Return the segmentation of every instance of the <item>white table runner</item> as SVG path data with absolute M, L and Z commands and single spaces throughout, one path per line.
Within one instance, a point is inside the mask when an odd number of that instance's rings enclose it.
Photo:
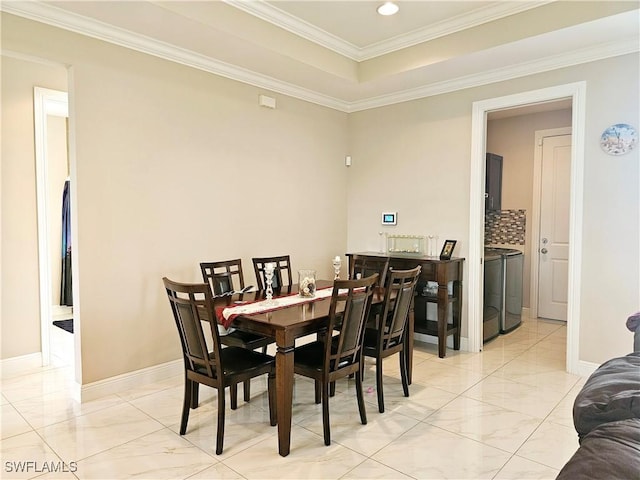
M 225 307 L 221 313 L 223 318 L 220 319 L 224 327 L 228 328 L 235 316 L 240 315 L 247 315 L 270 312 L 298 304 L 309 303 L 331 297 L 333 291 L 333 287 L 316 290 L 314 297 L 302 297 L 298 294 L 274 298 L 270 303 L 266 300 L 243 304 L 239 304 L 231 307 Z

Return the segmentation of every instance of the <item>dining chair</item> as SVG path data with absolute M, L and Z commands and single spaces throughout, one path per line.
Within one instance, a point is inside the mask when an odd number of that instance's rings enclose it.
M 265 272 L 265 265 L 271 263 L 275 265 L 272 281 L 272 288 L 275 290 L 291 285 L 293 283 L 292 278 L 290 255 L 282 255 L 284 256 L 262 257 L 256 257 L 252 259 L 254 267 L 257 284 L 259 290 L 265 290 L 266 285 Z M 284 277 L 283 273 L 286 274 L 286 278 L 282 278 Z
M 355 254 L 351 256 L 349 267 L 349 279 L 364 278 L 378 272 L 378 280 L 376 285 L 380 287 L 385 285 L 386 278 L 389 267 L 390 258 L 378 256 L 359 254 Z M 368 326 L 374 326 L 381 311 L 382 306 L 378 304 L 372 307 L 369 315 Z M 332 385 L 332 393 L 334 388 Z
M 216 454 L 222 454 L 223 448 L 225 413 L 225 388 L 234 386 L 243 381 L 266 374 L 268 375 L 268 391 L 270 422 L 272 426 L 276 425 L 275 384 L 275 362 L 273 357 L 262 353 L 238 347 L 230 347 L 222 348 L 216 324 L 209 322 L 211 336 L 208 344 L 202 325 L 203 321 L 201 314 L 204 309 L 208 319 L 215 318 L 212 293 L 208 284 L 187 284 L 174 282 L 165 277 L 163 281 L 178 331 L 182 348 L 185 371 L 185 387 L 180 430 L 180 435 L 185 435 L 190 409 L 198 408 L 199 385 L 203 384 L 216 389 L 218 402 Z
M 389 265 L 390 258 L 378 256 L 358 254 L 355 254 L 351 256 L 349 267 L 349 278 L 352 279 L 362 278 L 370 276 L 374 273 L 378 273 L 378 277 L 377 286 L 384 286 Z
M 383 359 L 398 353 L 400 362 L 400 370 L 404 396 L 409 397 L 407 367 L 408 361 L 407 328 L 410 309 L 422 266 L 409 270 L 396 270 L 390 269 L 385 287 L 385 295 L 380 314 L 376 317 L 377 323 L 374 328 L 370 328 L 368 324 L 365 330 L 363 352 L 365 356 L 376 358 L 376 385 L 378 405 L 380 414 L 384 412 L 383 378 Z
M 371 305 L 372 298 L 378 275 L 374 275 L 358 280 L 335 280 L 331 298 L 326 334 L 315 341 L 294 349 L 294 369 L 295 373 L 311 378 L 315 381 L 315 403 L 322 403 L 324 441 L 325 445 L 330 445 L 329 394 L 330 383 L 355 373 L 357 400 L 361 423 L 367 423 L 362 384 L 362 375 L 363 365 L 362 346 L 365 322 Z M 335 330 L 337 322 L 341 323 L 340 330 Z
M 211 262 L 202 262 L 200 265 L 203 281 L 209 283 L 215 296 L 222 296 L 245 288 L 245 283 L 244 279 L 241 259 L 235 259 L 233 260 Z M 234 330 L 224 335 L 220 335 L 220 340 L 221 344 L 228 346 L 245 348 L 251 350 L 261 348 L 263 353 L 267 354 L 267 345 L 275 342 L 275 338 L 260 335 L 237 329 Z M 250 402 L 250 378 L 243 383 L 243 393 L 245 402 Z M 232 389 L 236 390 L 231 396 L 232 402 L 231 408 L 236 410 L 237 406 L 237 387 L 233 385 Z
M 232 260 L 211 262 L 205 262 L 199 263 L 204 281 L 210 284 L 214 296 L 218 296 L 245 289 L 245 285 L 241 259 L 236 259 Z

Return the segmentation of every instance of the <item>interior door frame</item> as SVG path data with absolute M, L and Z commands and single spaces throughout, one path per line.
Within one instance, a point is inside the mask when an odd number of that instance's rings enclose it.
M 542 143 L 544 138 L 557 136 L 572 135 L 572 127 L 559 128 L 539 130 L 535 132 L 534 160 L 533 173 L 533 196 L 531 218 L 531 226 L 532 230 L 531 240 L 532 244 L 530 249 L 531 259 L 530 307 L 530 313 L 532 317 L 538 317 L 538 292 L 539 270 L 539 258 L 540 228 L 541 210 L 540 206 L 541 198 L 542 174 Z M 571 149 L 574 147 L 572 139 Z
M 474 102 L 472 108 L 470 199 L 468 307 L 468 349 L 475 353 L 482 349 L 483 274 L 484 218 L 484 198 L 487 113 L 491 111 L 569 98 L 572 100 L 572 124 L 573 146 L 571 156 L 570 223 L 569 242 L 567 334 L 566 365 L 567 372 L 579 374 L 579 342 L 582 241 L 584 173 L 584 155 L 586 115 L 586 81 L 556 86 Z
M 67 92 L 38 87 L 34 87 L 34 121 L 36 173 L 37 214 L 38 236 L 39 291 L 40 309 L 41 348 L 42 366 L 50 365 L 50 343 L 49 322 L 52 317 L 52 308 L 49 228 L 48 207 L 49 203 L 47 141 L 47 116 L 69 117 Z

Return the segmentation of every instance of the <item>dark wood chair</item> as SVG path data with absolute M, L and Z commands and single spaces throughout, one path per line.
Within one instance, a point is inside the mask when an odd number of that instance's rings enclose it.
M 245 288 L 245 283 L 244 279 L 241 259 L 236 259 L 232 260 L 211 262 L 202 262 L 200 265 L 203 281 L 209 283 L 215 296 L 222 296 Z M 244 348 L 251 350 L 261 348 L 263 353 L 267 354 L 267 346 L 276 341 L 272 337 L 264 336 L 236 329 L 225 335 L 220 335 L 220 341 L 223 345 Z M 243 389 L 244 401 L 250 402 L 250 379 L 244 382 Z M 232 409 L 237 409 L 237 403 L 232 400 Z M 233 393 L 231 399 L 237 399 L 237 393 Z M 234 385 L 231 389 L 237 389 Z
M 326 332 L 316 341 L 296 348 L 294 352 L 294 372 L 315 380 L 315 401 L 322 404 L 324 439 L 325 445 L 330 445 L 329 396 L 330 383 L 355 373 L 357 401 L 362 425 L 367 423 L 362 386 L 362 373 L 363 365 L 362 346 L 365 322 L 368 315 L 378 274 L 359 280 L 335 280 L 329 310 L 329 319 Z M 335 330 L 337 322 L 341 322 L 340 331 Z
M 163 281 L 180 338 L 183 354 L 185 373 L 185 389 L 181 421 L 180 434 L 185 435 L 190 409 L 198 407 L 199 384 L 203 384 L 217 389 L 218 407 L 216 454 L 222 454 L 223 448 L 225 413 L 225 388 L 233 386 L 248 379 L 267 374 L 270 421 L 272 426 L 276 425 L 275 380 L 275 362 L 273 357 L 259 352 L 237 347 L 222 348 L 216 324 L 205 322 L 210 326 L 211 346 L 207 342 L 202 325 L 201 312 L 205 311 L 208 318 L 215 318 L 212 293 L 208 284 L 185 284 L 173 282 L 165 277 Z
M 205 262 L 199 263 L 204 281 L 210 284 L 214 296 L 220 296 L 245 289 L 245 284 L 241 259 L 236 259 L 232 260 L 211 262 Z
M 390 258 L 388 257 L 358 254 L 353 254 L 350 260 L 349 269 L 349 278 L 354 279 L 367 277 L 375 273 L 379 274 L 377 285 L 381 287 L 385 285 L 386 278 L 389 267 Z M 377 317 L 380 313 L 382 306 L 378 304 L 371 309 L 368 322 L 368 327 L 375 327 Z
M 355 254 L 351 256 L 349 267 L 349 279 L 365 278 L 375 273 L 379 275 L 378 277 L 377 286 L 384 286 L 389 265 L 390 257 L 372 256 L 359 254 Z
M 263 257 L 257 257 L 252 259 L 254 267 L 257 284 L 259 290 L 265 290 L 266 286 L 266 280 L 264 274 L 265 264 L 270 263 L 275 264 L 274 273 L 272 281 L 272 286 L 273 290 L 277 290 L 283 287 L 289 286 L 293 283 L 292 278 L 290 255 L 283 255 L 285 256 Z
M 376 384 L 378 405 L 380 414 L 384 412 L 383 377 L 383 358 L 399 353 L 401 378 L 405 398 L 409 396 L 407 368 L 408 361 L 407 328 L 410 309 L 421 269 L 421 265 L 411 270 L 389 270 L 385 290 L 385 296 L 380 314 L 376 316 L 377 323 L 374 328 L 366 328 L 364 339 L 364 355 L 376 358 Z

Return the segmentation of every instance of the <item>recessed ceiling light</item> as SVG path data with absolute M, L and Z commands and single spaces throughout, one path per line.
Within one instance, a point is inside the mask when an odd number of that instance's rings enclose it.
M 377 12 L 381 15 L 388 16 L 396 14 L 399 10 L 399 6 L 396 4 L 392 2 L 385 2 L 385 3 L 378 7 Z

